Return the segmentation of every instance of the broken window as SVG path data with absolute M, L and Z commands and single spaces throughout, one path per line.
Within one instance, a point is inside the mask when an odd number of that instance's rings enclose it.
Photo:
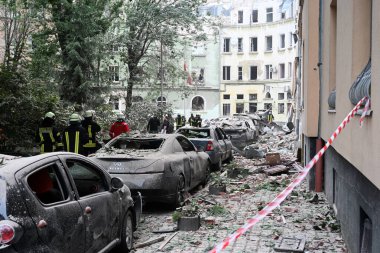
M 205 82 L 204 81 L 204 68 L 201 68 L 199 72 L 198 81 L 201 83 Z
M 278 93 L 278 100 L 284 100 L 284 93 Z
M 118 140 L 114 142 L 109 146 L 117 149 L 121 149 L 125 150 L 130 149 L 147 150 L 151 150 L 158 149 L 160 148 L 164 141 L 164 139 L 133 139 L 119 138 L 121 139 L 116 139 Z
M 236 113 L 244 113 L 244 103 L 236 103 Z
M 195 151 L 195 149 L 192 143 L 188 140 L 183 137 L 177 137 L 177 140 L 181 146 L 184 151 L 187 152 L 191 151 Z
M 264 103 L 264 109 L 272 109 L 272 103 Z
M 44 204 L 50 204 L 62 201 L 68 199 L 68 191 L 57 166 L 54 164 L 49 166 L 32 173 L 32 174 L 27 177 L 27 182 L 31 190 L 36 197 Z
M 192 110 L 195 111 L 200 111 L 204 110 L 204 99 L 202 97 L 198 96 L 197 96 L 193 98 L 192 103 Z
M 230 114 L 230 104 L 223 104 L 223 116 L 229 116 Z
M 255 94 L 249 94 L 249 100 L 257 100 L 257 93 L 253 93 Z
M 188 138 L 210 138 L 210 129 L 185 129 L 183 128 L 178 130 L 178 133 L 183 135 L 187 137 Z
M 158 97 L 156 101 L 158 106 L 162 105 L 161 104 L 161 97 Z M 166 105 L 166 97 L 163 96 L 162 99 L 162 104 L 165 105 Z
M 119 66 L 109 66 L 109 73 L 110 75 L 109 80 L 113 82 L 119 82 Z
M 119 98 L 115 97 L 111 97 L 110 100 L 109 104 L 111 104 L 114 111 L 115 110 L 119 110 Z
M 279 103 L 278 106 L 278 114 L 284 114 L 285 110 L 285 104 L 283 103 Z
M 249 113 L 255 113 L 257 110 L 257 103 L 249 103 Z

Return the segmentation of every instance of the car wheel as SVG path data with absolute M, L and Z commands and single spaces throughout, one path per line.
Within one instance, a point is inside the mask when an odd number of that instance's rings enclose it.
M 220 171 L 222 167 L 222 159 L 221 156 L 218 162 L 219 163 L 213 164 L 213 170 L 218 171 Z
M 175 208 L 181 206 L 185 200 L 185 180 L 183 176 L 184 175 L 180 175 L 178 180 L 176 193 L 174 202 L 174 206 Z
M 117 248 L 116 248 L 114 252 L 121 252 L 119 253 L 125 252 L 129 252 L 132 250 L 133 246 L 133 223 L 132 212 L 130 211 L 128 211 L 123 220 L 121 235 L 121 241 Z
M 233 154 L 232 151 L 231 151 L 228 158 L 226 160 L 227 164 L 228 163 L 232 162 L 233 158 Z

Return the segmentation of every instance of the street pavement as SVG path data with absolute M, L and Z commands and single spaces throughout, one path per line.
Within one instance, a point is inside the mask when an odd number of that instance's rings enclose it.
M 207 252 L 240 227 L 285 188 L 288 183 L 295 177 L 297 173 L 290 173 L 277 176 L 268 176 L 263 173 L 253 173 L 258 171 L 254 160 L 235 155 L 234 166 L 243 167 L 249 170 L 252 174 L 241 178 L 229 180 L 226 194 L 216 196 L 208 194 L 208 188 L 201 189 L 195 192 L 190 198 L 195 200 L 199 204 L 202 221 L 201 227 L 198 231 L 188 232 L 180 231 L 163 247 L 162 252 Z M 305 252 L 321 253 L 326 252 L 347 252 L 344 242 L 340 233 L 340 227 L 334 216 L 334 212 L 329 206 L 322 193 L 316 195 L 308 190 L 304 181 L 282 204 L 280 208 L 275 209 L 270 215 L 251 228 L 248 232 L 237 239 L 233 245 L 227 247 L 223 252 L 254 252 L 263 253 L 276 252 L 274 248 L 280 241 L 282 237 L 305 239 Z M 157 204 L 148 207 L 142 217 L 142 222 L 135 234 L 135 246 L 155 238 L 163 237 L 167 238 L 175 232 L 158 234 L 153 232 L 158 230 L 175 228 L 177 224 L 172 221 L 172 212 Z M 157 252 L 162 241 L 151 245 L 136 249 L 132 252 L 139 253 Z M 214 207 L 216 202 L 218 207 Z

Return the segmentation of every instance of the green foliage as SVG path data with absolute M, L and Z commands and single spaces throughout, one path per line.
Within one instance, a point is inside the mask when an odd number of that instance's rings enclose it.
M 213 185 L 218 186 L 222 186 L 226 185 L 230 183 L 230 179 L 227 178 L 222 176 L 221 175 L 219 172 L 214 172 L 210 174 L 210 184 Z
M 209 216 L 210 215 L 215 216 L 219 216 L 223 215 L 227 213 L 227 211 L 222 205 L 218 204 L 215 205 L 208 209 Z
M 177 209 L 172 215 L 172 218 L 174 222 L 179 220 L 182 217 L 192 217 L 198 215 L 199 215 L 199 205 L 196 199 L 192 199 L 188 205 L 178 208 Z

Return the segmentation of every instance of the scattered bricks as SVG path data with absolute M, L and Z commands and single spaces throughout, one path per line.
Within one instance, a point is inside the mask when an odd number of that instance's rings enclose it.
M 168 222 L 172 223 L 173 221 L 172 217 L 171 216 L 166 218 L 166 222 Z
M 282 207 L 286 212 L 290 212 L 293 213 L 298 212 L 298 208 L 287 206 L 282 206 Z
M 244 193 L 253 193 L 253 190 L 251 189 L 246 189 L 245 188 Z
M 216 224 L 216 220 L 215 217 L 211 216 L 210 217 L 206 217 L 204 220 L 207 225 L 215 225 Z
M 281 164 L 281 158 L 279 153 L 267 153 L 265 157 L 266 159 L 267 164 L 268 164 L 272 166 Z

